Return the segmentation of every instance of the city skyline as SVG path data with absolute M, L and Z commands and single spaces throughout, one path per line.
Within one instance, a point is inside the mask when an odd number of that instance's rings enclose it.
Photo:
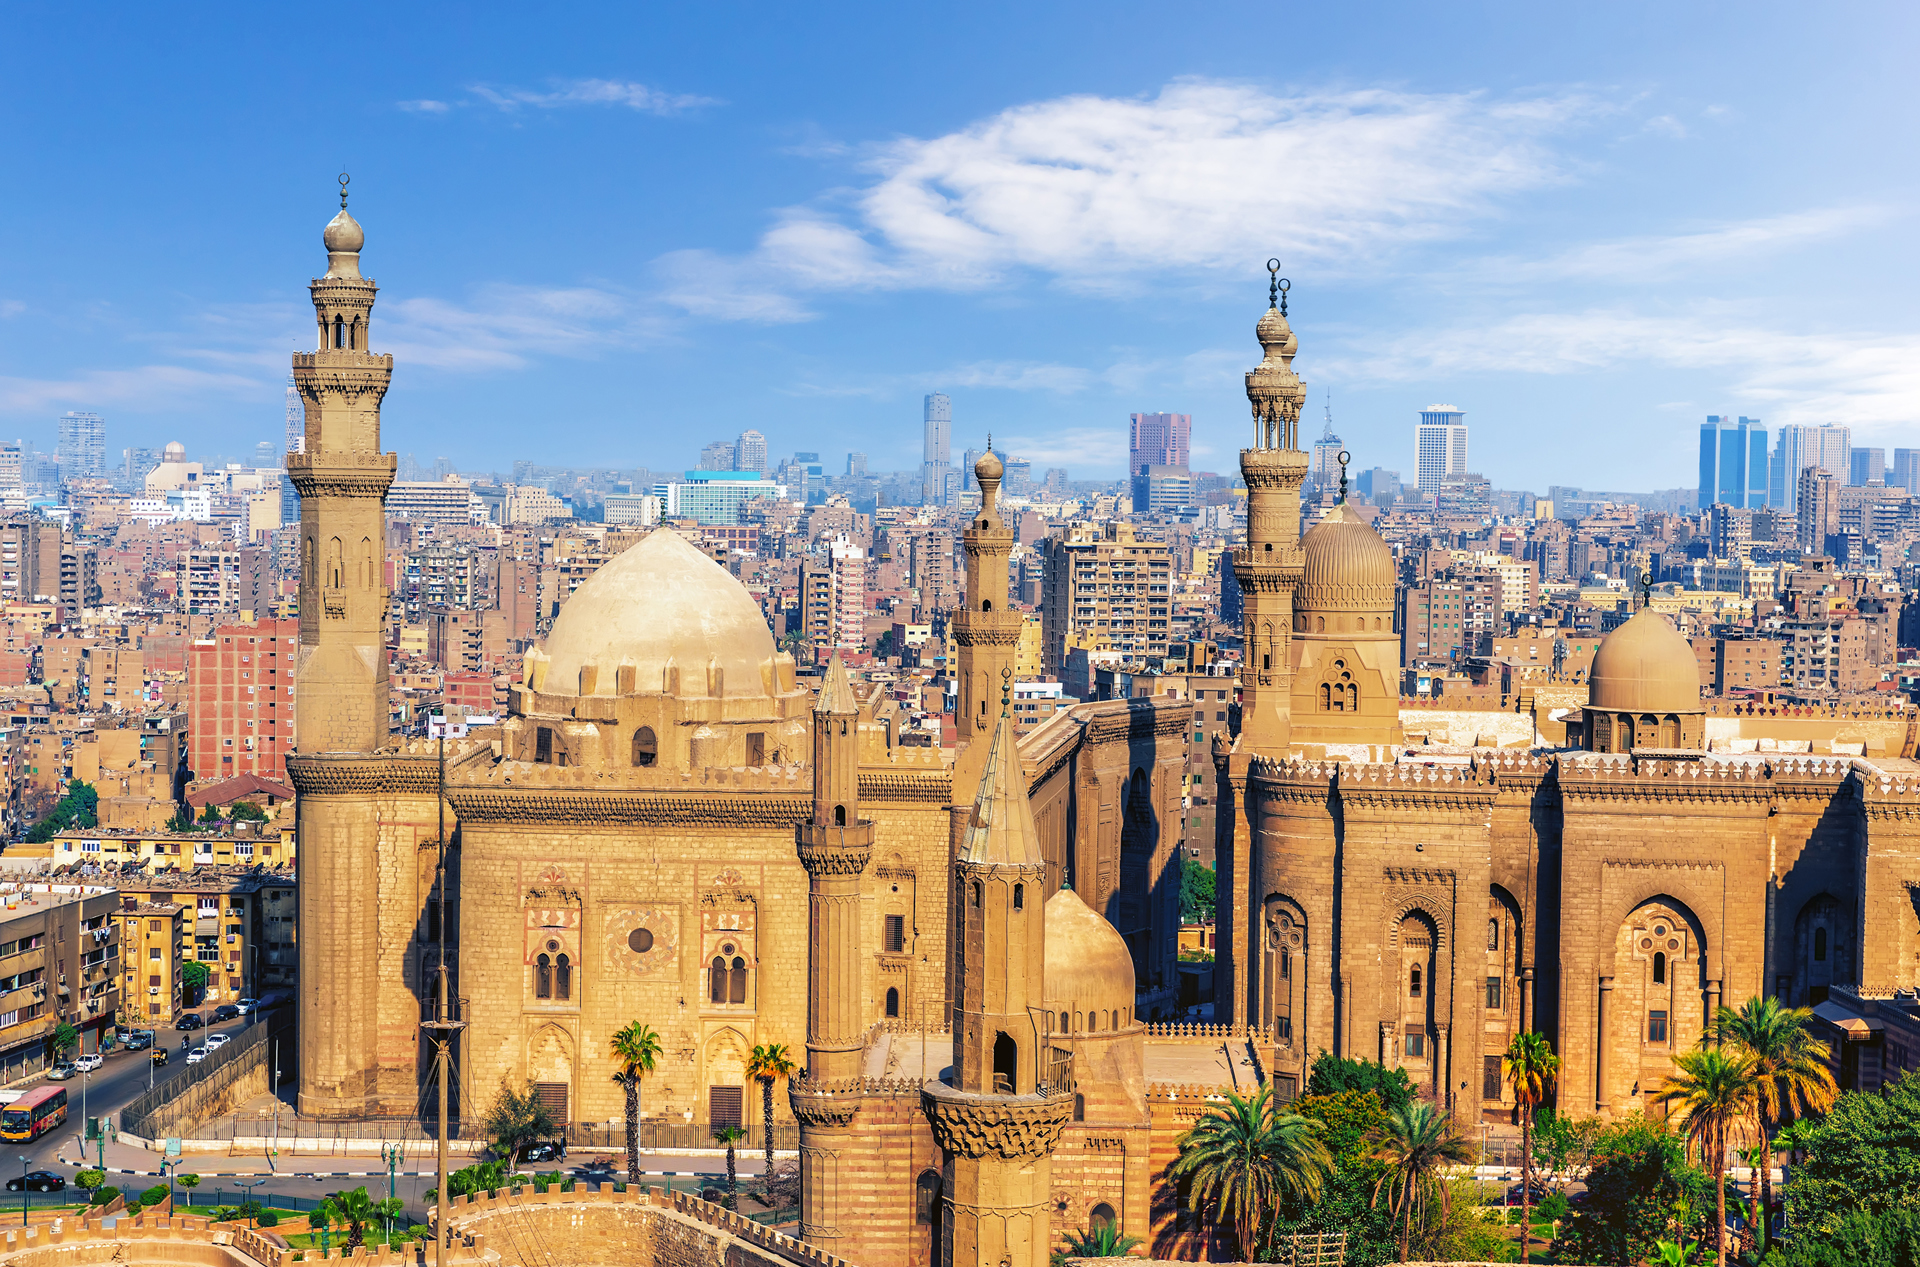
M 408 367 L 391 399 L 395 445 L 473 467 L 506 462 L 534 431 L 559 464 L 695 465 L 699 436 L 764 430 L 771 454 L 833 446 L 867 453 L 874 469 L 912 469 L 920 397 L 950 394 L 960 436 L 994 434 L 1037 464 L 1119 479 L 1127 452 L 1112 419 L 1163 406 L 1193 415 L 1192 467 L 1227 471 L 1248 430 L 1237 386 L 1242 304 L 1265 290 L 1264 259 L 1282 258 L 1295 312 L 1314 318 L 1298 366 L 1310 389 L 1339 388 L 1342 435 L 1360 468 L 1413 469 L 1404 420 L 1428 399 L 1458 399 L 1475 417 L 1477 468 L 1498 487 L 1689 485 L 1698 417 L 1723 407 L 1780 425 L 1837 422 L 1891 453 L 1920 412 L 1903 283 L 1916 262 L 1902 223 L 1912 199 L 1894 49 L 1915 18 L 1888 5 L 1851 9 L 1809 34 L 1785 6 L 1759 6 L 1738 27 L 1643 5 L 1599 18 L 1481 8 L 1379 24 L 1335 12 L 1288 15 L 1287 41 L 1310 55 L 1279 66 L 1243 29 L 1273 19 L 1249 7 L 1178 16 L 1142 9 L 1107 33 L 1066 14 L 1018 15 L 1023 54 L 1007 60 L 1004 23 L 991 16 L 757 25 L 743 38 L 717 15 L 581 15 L 533 33 L 485 9 L 450 47 L 430 14 L 405 17 L 336 81 L 340 126 L 313 128 L 303 25 L 271 14 L 227 28 L 128 16 L 104 33 L 51 10 L 25 16 L 0 101 L 19 125 L 21 181 L 48 190 L 88 178 L 114 196 L 15 203 L 8 215 L 25 252 L 0 287 L 0 431 L 53 447 L 52 421 L 67 410 L 100 413 L 129 445 L 245 452 L 277 434 L 286 352 L 304 345 L 295 276 L 345 165 L 387 311 L 379 334 Z M 793 49 L 882 69 L 860 79 L 800 70 Z M 1788 68 L 1820 112 L 1757 87 Z M 85 55 L 95 89 L 76 101 L 57 90 Z M 1775 179 L 1782 148 L 1807 157 L 1791 188 Z M 1194 164 L 1179 188 L 1154 186 L 1178 155 Z M 1086 196 L 1069 200 L 1047 173 L 1074 173 Z

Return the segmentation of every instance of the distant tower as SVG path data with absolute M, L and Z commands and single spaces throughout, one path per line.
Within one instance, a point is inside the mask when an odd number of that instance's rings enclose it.
M 1072 1058 L 1053 1049 L 1045 1003 L 1045 866 L 1004 693 L 979 789 L 951 875 L 957 919 L 949 941 L 950 979 L 954 982 L 951 1080 L 926 1086 L 922 1100 L 936 1141 L 944 1153 L 939 1267 L 1045 1267 L 1050 1253 L 1051 1154 L 1073 1109 Z
M 1308 470 L 1308 455 L 1299 448 L 1298 423 L 1306 389 L 1291 367 L 1298 344 L 1285 316 L 1283 280 L 1276 277 L 1270 292 L 1270 307 L 1257 324 L 1256 335 L 1265 352 L 1261 365 L 1246 373 L 1246 390 L 1256 423 L 1255 446 L 1241 451 L 1240 466 L 1248 491 L 1247 544 L 1234 553 L 1233 569 L 1243 595 L 1244 661 L 1241 673 L 1242 710 L 1238 750 L 1249 756 L 1284 757 L 1289 743 L 1290 647 L 1293 593 L 1301 575 L 1299 492 Z
M 735 441 L 732 470 L 754 472 L 764 477 L 768 467 L 768 450 L 765 436 L 757 430 L 749 429 L 742 432 Z
M 63 479 L 98 477 L 105 472 L 105 425 L 102 416 L 89 412 L 68 412 L 59 418 L 56 453 Z
M 1466 473 L 1468 433 L 1464 412 L 1449 404 L 1434 404 L 1421 411 L 1416 437 L 1416 488 L 1422 496 L 1437 496 L 1445 476 Z
M 831 1250 L 843 1235 L 842 1220 L 856 1217 L 840 1179 L 838 1159 L 854 1143 L 850 1126 L 861 1099 L 858 1087 L 868 1018 L 864 1014 L 862 915 L 859 879 L 873 852 L 874 824 L 859 814 L 859 709 L 842 659 L 834 656 L 813 713 L 812 761 L 814 782 L 812 818 L 797 827 L 797 850 L 809 877 L 809 950 L 807 1056 L 804 1079 L 790 1096 L 801 1131 L 803 1239 Z
M 319 1117 L 356 1116 L 377 1111 L 383 1094 L 404 1085 L 413 1097 L 420 1093 L 412 1063 L 382 1068 L 382 983 L 365 982 L 348 1007 L 335 996 L 338 982 L 376 963 L 383 935 L 380 854 L 366 842 L 380 832 L 364 791 L 379 789 L 385 763 L 368 757 L 387 742 L 388 670 L 384 636 L 388 597 L 384 576 L 384 501 L 395 471 L 395 456 L 380 449 L 380 404 L 389 384 L 393 357 L 369 353 L 369 318 L 377 286 L 358 270 L 363 230 L 347 212 L 343 176 L 341 212 L 324 229 L 328 271 L 310 284 L 318 328 L 318 349 L 293 356 L 293 377 L 305 407 L 304 451 L 287 454 L 286 467 L 300 498 L 300 623 L 294 763 L 303 884 L 299 902 L 300 1112 Z
M 923 405 L 923 504 L 944 504 L 951 449 L 951 401 L 945 394 L 934 393 L 924 397 Z

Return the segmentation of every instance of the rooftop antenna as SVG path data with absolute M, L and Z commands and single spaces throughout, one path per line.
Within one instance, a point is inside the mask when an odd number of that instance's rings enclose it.
M 1330 404 L 1330 387 L 1326 391 L 1325 414 L 1325 428 L 1322 440 L 1329 440 L 1333 439 L 1331 411 Z

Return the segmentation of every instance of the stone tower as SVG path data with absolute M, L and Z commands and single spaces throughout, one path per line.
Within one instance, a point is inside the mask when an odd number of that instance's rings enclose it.
M 803 1239 L 831 1250 L 844 1234 L 839 1158 L 854 1142 L 850 1124 L 860 1102 L 859 1082 L 866 1023 L 863 1011 L 860 877 L 871 856 L 875 833 L 873 821 L 860 818 L 858 774 L 859 709 L 842 659 L 834 657 L 813 712 L 812 758 L 814 785 L 812 818 L 797 827 L 797 854 L 809 877 L 807 1055 L 804 1083 L 793 1088 L 792 1099 L 801 1134 Z
M 343 179 L 342 209 L 323 231 L 329 267 L 310 287 L 318 328 L 318 349 L 293 356 L 293 377 L 305 407 L 305 449 L 285 458 L 301 508 L 300 649 L 297 668 L 296 783 L 300 791 L 298 829 L 303 877 L 299 900 L 300 1110 L 311 1115 L 350 1116 L 379 1106 L 384 996 L 409 990 L 408 978 L 382 940 L 382 882 L 377 811 L 367 799 L 391 780 L 364 757 L 387 742 L 388 675 L 384 631 L 388 597 L 384 576 L 384 501 L 395 472 L 395 456 L 380 451 L 380 405 L 390 380 L 393 357 L 369 352 L 369 319 L 377 286 L 359 272 L 362 227 L 347 213 Z M 396 1096 L 417 1096 L 411 1069 L 395 1062 Z M 391 917 L 409 927 L 418 912 L 418 902 Z M 353 999 L 342 1001 L 340 984 L 358 980 Z
M 1045 1002 L 1045 868 L 1008 710 L 1003 700 L 967 830 L 951 871 L 959 918 L 948 947 L 954 983 L 952 1061 L 948 1077 L 925 1088 L 922 1100 L 936 1141 L 944 1151 L 941 1267 L 1042 1267 L 1049 1259 L 1051 1154 L 1072 1111 L 1072 1058 L 1052 1048 Z
M 1240 465 L 1248 489 L 1247 542 L 1233 553 L 1234 574 L 1243 594 L 1244 634 L 1239 731 L 1230 749 L 1215 740 L 1214 757 L 1222 798 L 1216 814 L 1216 864 L 1220 884 L 1235 893 L 1250 892 L 1253 825 L 1248 798 L 1248 773 L 1256 760 L 1286 757 L 1291 743 L 1291 632 L 1294 622 L 1294 592 L 1302 577 L 1304 557 L 1300 547 L 1300 489 L 1308 470 L 1309 456 L 1298 447 L 1298 421 L 1306 390 L 1291 366 L 1298 344 L 1286 318 L 1286 281 L 1277 277 L 1278 262 L 1271 262 L 1270 306 L 1255 328 L 1265 356 L 1245 377 L 1255 424 L 1253 447 L 1241 450 Z M 1219 926 L 1215 990 L 1217 1019 L 1245 1024 L 1245 982 L 1236 977 L 1235 953 L 1244 932 L 1224 920 Z
M 1016 534 L 1002 521 L 996 500 L 1005 468 L 989 442 L 988 450 L 975 464 L 974 473 L 982 495 L 982 506 L 962 534 L 966 561 L 966 606 L 951 617 L 959 670 L 956 722 L 958 745 L 952 795 L 956 803 L 970 807 L 985 765 L 997 699 L 1003 687 L 1003 673 L 1013 662 L 1024 618 L 1008 606 L 1009 559 Z

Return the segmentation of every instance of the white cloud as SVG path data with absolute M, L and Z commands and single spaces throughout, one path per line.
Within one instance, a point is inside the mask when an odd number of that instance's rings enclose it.
M 382 306 L 388 315 L 384 324 L 376 322 L 373 339 L 376 350 L 391 352 L 399 362 L 442 369 L 467 370 L 524 368 L 535 355 L 589 356 L 611 347 L 630 345 L 657 332 L 657 325 L 628 297 L 613 290 L 591 287 L 555 288 L 494 286 L 479 288 L 466 303 L 428 297 L 398 300 Z
M 397 103 L 399 109 L 409 112 L 436 114 L 448 113 L 452 107 L 448 102 L 430 99 L 403 101 Z
M 1127 455 L 1125 428 L 1099 427 L 1095 428 L 1064 428 L 1051 430 L 1043 435 L 1011 434 L 996 436 L 994 443 L 996 451 L 1018 456 L 1039 467 L 1060 466 L 1082 471 L 1091 467 L 1124 467 Z
M 41 413 L 52 409 L 97 408 L 131 403 L 143 409 L 187 406 L 214 395 L 248 397 L 257 395 L 263 387 L 260 378 L 239 374 L 210 372 L 172 365 L 150 365 L 114 370 L 96 370 L 65 379 L 33 379 L 0 375 L 0 413 Z
M 1029 270 L 1093 291 L 1123 287 L 1145 274 L 1255 268 L 1270 255 L 1326 273 L 1357 267 L 1407 246 L 1455 236 L 1500 210 L 1503 198 L 1564 179 L 1546 139 L 1597 108 L 1573 96 L 1501 101 L 1476 94 L 1429 95 L 1366 91 L 1280 96 L 1246 85 L 1183 80 L 1151 98 L 1068 97 L 1012 108 L 965 129 L 930 139 L 904 138 L 870 149 L 863 165 L 868 184 L 835 194 L 836 206 L 787 209 L 744 262 L 708 254 L 691 260 L 674 300 L 703 315 L 733 315 L 706 301 L 738 267 L 770 284 L 802 292 L 901 287 L 971 288 Z M 702 269 L 716 274 L 712 286 L 698 284 Z
M 469 88 L 474 95 L 504 111 L 514 111 L 524 107 L 547 109 L 595 105 L 618 106 L 656 115 L 670 115 L 701 107 L 724 104 L 717 99 L 693 94 L 669 93 L 638 82 L 589 78 L 557 82 L 552 90 L 544 92 L 525 89 L 477 84 Z
M 1529 282 L 1575 280 L 1610 282 L 1670 279 L 1676 272 L 1736 260 L 1748 260 L 1764 252 L 1782 250 L 1884 223 L 1893 218 L 1891 210 L 1876 205 L 1816 209 L 1717 225 L 1688 232 L 1636 237 L 1584 245 L 1543 260 L 1481 259 L 1447 272 L 1448 281 Z

